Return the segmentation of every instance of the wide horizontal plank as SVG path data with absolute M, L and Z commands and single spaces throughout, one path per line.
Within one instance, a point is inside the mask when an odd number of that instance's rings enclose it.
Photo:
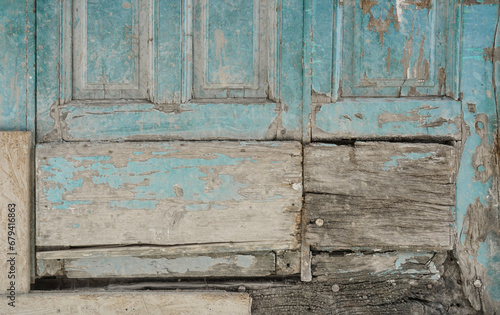
M 231 103 L 224 103 L 190 104 L 158 105 L 147 103 L 108 101 L 95 102 L 73 101 L 60 108 L 61 113 L 58 123 L 64 141 L 101 140 L 214 140 L 227 139 L 274 140 L 277 136 L 277 127 L 275 121 L 279 117 L 276 110 L 280 105 L 272 102 L 256 103 L 234 104 L 234 98 Z
M 118 293 L 102 292 L 87 292 L 61 293 L 45 292 L 25 294 L 17 296 L 14 307 L 4 303 L 0 303 L 0 313 L 5 314 L 121 314 L 202 314 L 250 314 L 251 306 L 251 299 L 248 294 L 240 293 L 212 292 L 168 292 L 157 291 L 153 292 Z
M 443 98 L 422 99 L 412 98 L 405 99 L 397 98 L 388 99 L 384 98 L 373 98 L 371 99 L 346 99 L 336 103 L 323 104 L 319 106 L 313 119 L 313 125 L 312 136 L 314 140 L 357 139 L 404 138 L 414 138 L 427 139 L 431 138 L 450 139 L 459 139 L 461 132 L 461 102 Z
M 31 270 L 31 200 L 32 196 L 31 191 L 32 170 L 31 163 L 32 143 L 31 132 L 0 132 L 0 199 L 2 203 L 0 207 L 0 285 L 2 289 L 1 294 L 13 295 L 28 292 L 30 288 Z
M 217 252 L 217 248 L 212 247 L 210 251 L 205 252 L 188 247 L 183 250 L 173 250 L 169 248 L 147 247 L 127 247 L 121 248 L 86 249 L 37 252 L 37 276 L 41 277 L 48 276 L 65 276 L 69 278 L 123 278 L 208 277 L 222 277 L 230 275 L 236 275 L 244 277 L 268 276 L 276 273 L 275 266 L 276 256 L 274 252 L 247 252 L 243 253 Z
M 244 243 L 260 246 L 260 250 L 294 249 L 298 247 L 297 237 L 302 197 L 301 145 L 296 142 L 271 143 L 245 142 L 170 142 L 166 143 L 96 143 L 50 144 L 37 146 L 37 245 L 46 247 L 55 246 L 77 246 L 139 244 L 172 245 L 216 243 L 222 246 L 232 243 Z
M 434 144 L 368 143 L 357 143 L 353 146 L 315 145 L 306 147 L 304 162 L 306 201 L 305 209 L 308 218 L 307 238 L 312 247 L 323 248 L 345 249 L 358 247 L 389 248 L 450 249 L 452 245 L 451 238 L 451 225 L 453 221 L 451 209 L 454 205 L 454 149 L 450 146 Z

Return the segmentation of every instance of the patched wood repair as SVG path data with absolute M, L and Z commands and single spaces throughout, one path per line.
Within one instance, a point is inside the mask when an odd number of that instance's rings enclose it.
M 452 217 L 451 208 L 454 204 L 454 147 L 437 144 L 420 144 L 357 142 L 354 146 L 312 145 L 306 147 L 304 162 L 307 221 L 307 239 L 313 247 L 346 249 L 358 247 L 385 248 L 413 247 L 445 250 L 452 248 L 451 229 Z

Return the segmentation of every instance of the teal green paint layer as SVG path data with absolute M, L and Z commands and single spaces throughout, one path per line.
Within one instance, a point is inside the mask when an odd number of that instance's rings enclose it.
M 27 113 L 30 112 L 30 129 L 32 126 L 32 111 L 34 107 L 34 81 L 33 70 L 34 44 L 33 35 L 34 31 L 33 22 L 33 1 L 22 1 L 0 0 L 0 88 L 0 130 L 27 130 Z
M 166 139 L 258 139 L 265 139 L 270 125 L 277 116 L 275 103 L 243 105 L 229 104 L 205 104 L 201 105 L 193 104 L 180 105 L 176 109 L 169 111 L 160 111 L 161 107 L 156 107 L 152 104 L 138 104 L 107 106 L 73 106 L 69 105 L 62 108 L 62 115 L 66 117 L 65 122 L 67 129 L 65 133 L 65 140 L 98 140 L 127 139 L 145 137 L 156 137 Z
M 313 139 L 344 138 L 357 138 L 383 136 L 437 136 L 451 138 L 457 138 L 460 134 L 461 103 L 453 100 L 437 98 L 428 100 L 406 99 L 408 100 L 394 99 L 354 99 L 328 104 L 324 104 L 316 115 L 316 126 L 321 133 L 313 133 Z

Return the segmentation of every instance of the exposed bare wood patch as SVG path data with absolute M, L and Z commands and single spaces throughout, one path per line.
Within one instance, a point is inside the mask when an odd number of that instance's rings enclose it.
M 314 248 L 351 248 L 355 247 L 394 248 L 405 247 L 439 249 L 448 249 L 452 248 L 451 233 L 452 214 L 450 209 L 454 204 L 454 147 L 438 144 L 358 143 L 353 146 L 312 145 L 305 148 L 304 169 L 305 174 L 306 208 L 308 214 L 307 239 Z

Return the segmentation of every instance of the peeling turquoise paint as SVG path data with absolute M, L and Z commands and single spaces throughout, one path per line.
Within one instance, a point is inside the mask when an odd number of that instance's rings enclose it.
M 168 139 L 176 139 L 180 138 L 193 140 L 202 139 L 265 139 L 270 125 L 277 118 L 276 104 L 272 103 L 248 105 L 230 104 L 180 104 L 177 110 L 170 111 L 166 109 L 163 112 L 161 106 L 137 103 L 111 106 L 90 106 L 67 105 L 60 109 L 65 118 L 66 127 L 66 138 L 74 140 L 106 140 L 131 139 L 152 136 Z
M 385 98 L 379 99 L 369 98 L 363 99 L 342 100 L 336 103 L 322 105 L 320 110 L 316 115 L 316 126 L 324 134 L 312 135 L 316 139 L 322 139 L 331 137 L 340 138 L 345 137 L 349 138 L 395 136 L 406 136 L 410 137 L 421 136 L 435 136 L 451 138 L 456 138 L 460 137 L 461 103 L 456 101 L 444 99 L 417 100 L 413 99 L 389 99 Z
M 117 167 L 110 162 L 110 156 L 74 157 L 68 160 L 61 157 L 50 159 L 40 169 L 45 172 L 51 175 L 44 180 L 56 184 L 54 188 L 44 189 L 44 193 L 48 201 L 58 204 L 56 209 L 67 209 L 74 204 L 91 204 L 93 200 L 78 200 L 66 201 L 64 195 L 73 193 L 77 188 L 81 188 L 84 181 L 80 174 L 86 172 L 91 172 L 91 182 L 97 185 L 106 185 L 114 189 L 129 189 L 135 196 L 134 200 L 113 200 L 108 202 L 111 208 L 142 209 L 155 209 L 161 199 L 178 198 L 195 203 L 187 206 L 185 210 L 192 211 L 208 210 L 211 202 L 232 200 L 237 201 L 245 198 L 239 194 L 239 189 L 249 187 L 249 183 L 238 182 L 231 174 L 216 174 L 213 168 L 209 169 L 208 172 L 201 171 L 200 167 L 214 167 L 240 164 L 244 161 L 252 163 L 257 162 L 249 158 L 231 158 L 222 154 L 214 154 L 203 159 L 179 159 L 166 157 L 172 152 L 168 152 L 163 158 L 151 158 L 145 161 L 130 161 L 123 167 Z M 207 184 L 214 175 L 217 179 L 218 183 L 212 187 L 208 188 Z M 182 196 L 176 196 L 174 185 L 182 188 L 183 192 Z M 76 163 L 71 161 L 92 161 L 96 163 L 86 164 Z M 274 198 L 281 198 L 281 196 L 274 196 Z
M 459 238 L 458 255 L 463 257 L 465 264 L 462 269 L 469 300 L 477 310 L 485 307 L 488 294 L 497 304 L 500 300 L 500 274 L 498 270 L 498 255 L 500 248 L 497 234 L 487 230 L 492 228 L 490 218 L 498 216 L 498 207 L 492 203 L 498 197 L 494 182 L 497 173 L 495 164 L 491 165 L 486 161 L 494 156 L 494 139 L 498 132 L 498 104 L 500 100 L 496 92 L 500 87 L 500 79 L 498 71 L 498 61 L 486 55 L 486 49 L 498 48 L 498 4 L 463 5 L 462 66 L 462 77 L 461 90 L 463 94 L 463 118 L 470 131 L 464 141 L 457 181 L 456 208 L 456 226 Z M 480 294 L 473 284 L 478 278 L 484 285 Z M 483 274 L 479 265 L 485 266 L 487 275 Z M 465 222 L 472 218 L 481 222 Z M 482 309 L 487 313 L 492 310 Z M 479 279 L 484 276 L 489 279 Z M 494 228 L 498 231 L 498 226 Z
M 219 258 L 201 255 L 201 256 L 170 258 L 162 258 L 132 257 L 128 256 L 122 257 L 93 257 L 71 260 L 66 267 L 68 272 L 79 271 L 83 271 L 91 277 L 104 277 L 108 275 L 137 276 L 151 276 L 153 270 L 157 274 L 161 274 L 166 275 L 170 274 L 189 275 L 196 275 L 196 273 L 205 273 L 218 268 L 231 267 L 250 268 L 256 259 L 254 255 L 235 255 L 235 257 L 227 257 Z M 43 272 L 43 263 L 38 269 Z
M 388 170 L 392 167 L 397 167 L 398 165 L 398 161 L 401 160 L 415 160 L 422 159 L 433 156 L 436 154 L 432 152 L 422 153 L 411 152 L 413 153 L 406 153 L 402 156 L 391 156 L 391 161 L 386 162 L 382 168 L 384 170 Z

